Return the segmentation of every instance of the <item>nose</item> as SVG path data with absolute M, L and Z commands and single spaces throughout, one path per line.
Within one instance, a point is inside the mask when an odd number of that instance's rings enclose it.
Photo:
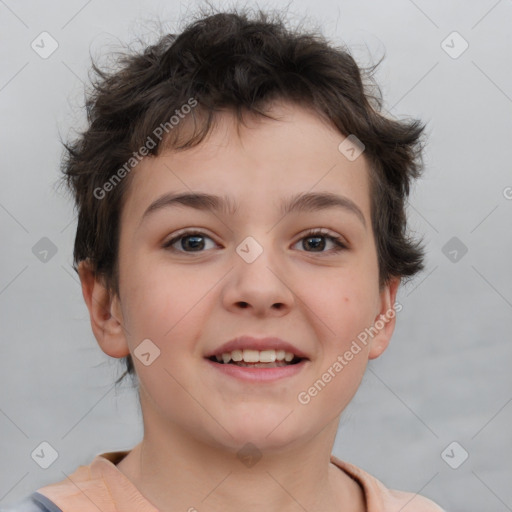
M 286 271 L 277 262 L 277 258 L 272 254 L 270 249 L 264 248 L 260 255 L 252 262 L 235 253 L 233 257 L 234 268 L 229 274 L 223 290 L 223 300 L 225 308 L 232 312 L 241 313 L 261 317 L 270 316 L 281 316 L 287 314 L 293 306 L 295 297 L 286 277 Z

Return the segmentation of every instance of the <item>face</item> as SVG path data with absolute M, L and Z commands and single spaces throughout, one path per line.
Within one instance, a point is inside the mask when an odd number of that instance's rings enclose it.
M 364 154 L 352 162 L 337 149 L 344 137 L 312 112 L 286 103 L 275 104 L 271 113 L 280 120 L 253 119 L 237 133 L 234 114 L 225 111 L 218 119 L 218 124 L 202 144 L 186 151 L 165 153 L 142 161 L 134 170 L 122 215 L 119 251 L 119 297 L 110 304 L 113 317 L 120 322 L 120 330 L 98 338 L 104 351 L 119 358 L 131 352 L 139 379 L 145 420 L 182 430 L 209 444 L 237 449 L 250 442 L 262 449 L 275 449 L 312 438 L 343 411 L 360 384 L 368 359 L 376 357 L 385 349 L 395 323 L 390 318 L 379 332 L 362 343 L 362 334 L 393 306 L 396 285 L 379 290 L 377 257 L 370 217 L 368 169 Z M 300 363 L 273 368 L 215 362 L 225 343 L 244 336 L 255 338 L 233 347 L 264 359 L 283 356 L 281 350 L 301 355 Z M 193 193 L 217 196 L 218 203 L 186 200 L 169 201 L 170 196 Z M 287 344 L 275 352 L 268 345 L 279 343 L 265 338 L 278 338 Z

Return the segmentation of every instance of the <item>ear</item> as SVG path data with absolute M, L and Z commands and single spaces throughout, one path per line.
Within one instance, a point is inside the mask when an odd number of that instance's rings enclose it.
M 368 329 L 373 333 L 377 332 L 373 337 L 370 343 L 369 359 L 374 359 L 380 356 L 388 346 L 395 327 L 396 319 L 396 311 L 400 311 L 402 307 L 395 309 L 395 302 L 396 296 L 400 282 L 400 278 L 396 277 L 389 280 L 380 293 L 380 309 L 374 320 L 372 328 Z
M 128 345 L 124 334 L 122 314 L 119 298 L 111 294 L 104 285 L 103 280 L 97 277 L 91 267 L 88 261 L 81 261 L 78 267 L 78 271 L 81 283 L 83 296 L 89 311 L 92 330 L 101 349 L 108 355 L 112 357 L 119 358 L 124 357 L 130 354 Z

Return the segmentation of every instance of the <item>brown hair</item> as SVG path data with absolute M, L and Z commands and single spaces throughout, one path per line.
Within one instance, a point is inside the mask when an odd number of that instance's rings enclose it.
M 74 249 L 74 269 L 78 272 L 78 263 L 87 259 L 95 273 L 113 293 L 119 294 L 118 251 L 120 214 L 130 181 L 129 170 L 144 146 L 148 155 L 158 155 L 163 148 L 184 149 L 198 145 L 210 131 L 217 110 L 230 109 L 236 112 L 238 121 L 243 123 L 242 114 L 248 112 L 271 118 L 265 110 L 273 99 L 282 99 L 313 108 L 319 115 L 328 120 L 344 135 L 354 134 L 365 146 L 364 154 L 370 164 L 371 215 L 376 241 L 379 270 L 379 283 L 382 287 L 391 277 L 410 278 L 423 269 L 424 248 L 407 235 L 405 209 L 411 181 L 421 175 L 421 137 L 424 127 L 418 120 L 402 121 L 391 119 L 381 114 L 382 102 L 380 91 L 373 81 L 374 66 L 362 72 L 346 48 L 332 46 L 319 34 L 286 28 L 280 16 L 259 10 L 253 18 L 248 12 L 235 9 L 231 12 L 202 13 L 178 35 L 169 34 L 140 52 L 122 54 L 115 69 L 103 72 L 94 62 L 92 68 L 96 75 L 86 101 L 88 128 L 71 143 L 65 145 L 66 151 L 62 165 L 63 179 L 74 197 L 78 220 Z M 182 123 L 170 127 L 170 120 L 192 99 L 198 104 L 192 113 L 194 128 L 190 136 L 183 137 Z M 134 375 L 133 361 L 129 355 L 125 360 L 127 369 L 117 382 L 127 374 Z M 165 137 L 154 137 L 165 128 Z

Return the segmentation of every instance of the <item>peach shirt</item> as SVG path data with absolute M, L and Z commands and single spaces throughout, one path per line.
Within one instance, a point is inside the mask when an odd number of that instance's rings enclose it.
M 120 512 L 158 512 L 157 508 L 144 497 L 133 484 L 116 466 L 130 451 L 105 452 L 96 456 L 89 465 L 81 465 L 66 479 L 40 488 L 36 491 L 50 499 L 64 512 Z M 358 482 L 364 490 L 368 512 L 445 512 L 431 501 L 421 496 L 406 492 L 389 490 L 378 480 L 354 465 L 342 461 L 331 455 L 331 462 Z

